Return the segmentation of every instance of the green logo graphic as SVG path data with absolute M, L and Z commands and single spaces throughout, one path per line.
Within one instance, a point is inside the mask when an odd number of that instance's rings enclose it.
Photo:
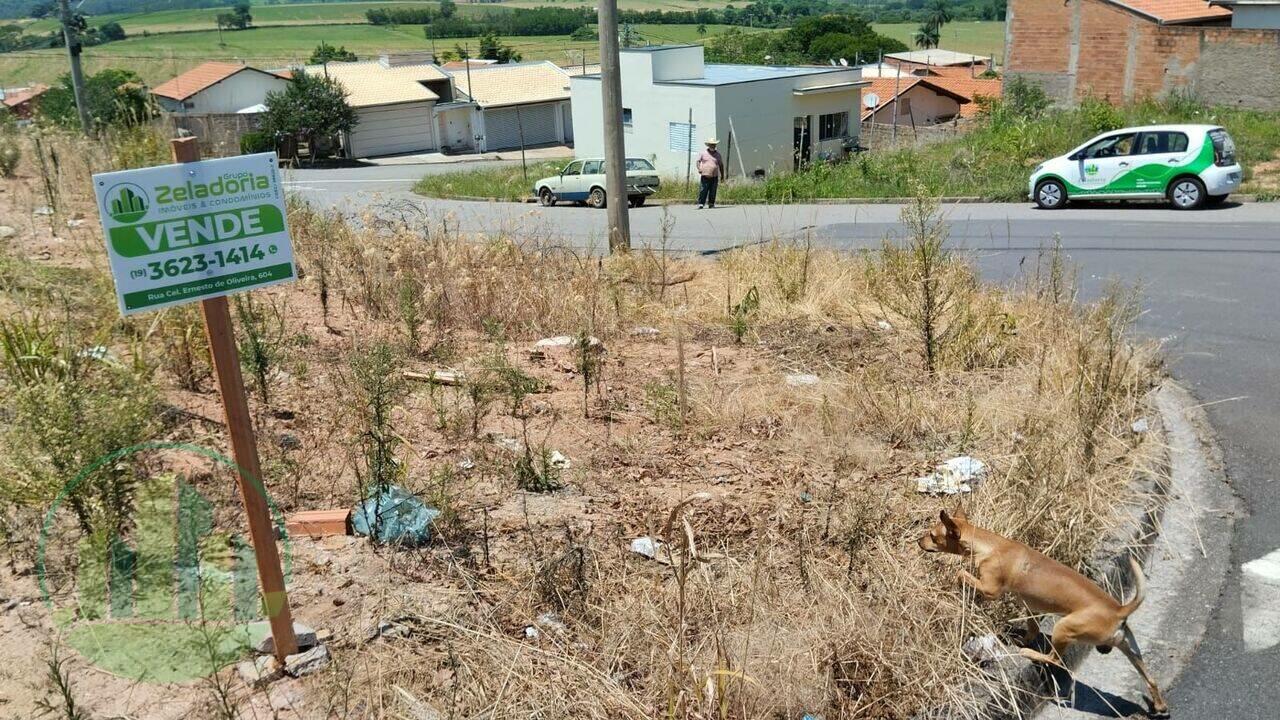
M 139 186 L 133 183 L 122 183 L 113 187 L 106 195 L 107 212 L 116 221 L 122 223 L 134 223 L 146 215 L 149 205 L 149 200 L 146 192 Z
M 1096 164 L 1091 163 L 1085 166 L 1085 173 L 1089 175 L 1093 175 L 1097 174 L 1099 169 Z
M 193 481 L 171 472 L 141 479 L 136 486 L 131 511 L 118 530 L 69 528 L 58 512 L 61 505 L 81 502 L 101 473 L 127 465 L 139 457 L 193 455 L 235 473 L 238 466 L 215 451 L 179 443 L 148 443 L 121 450 L 92 463 L 64 488 L 45 516 L 38 549 L 37 568 L 42 597 L 69 644 L 96 666 L 113 674 L 148 682 L 181 682 L 206 676 L 247 655 L 269 631 L 257 577 L 255 555 L 250 542 L 226 526 L 243 514 L 227 512 L 202 496 Z M 287 580 L 290 552 L 280 513 L 267 499 L 285 546 L 282 552 Z M 262 485 L 254 478 L 249 485 L 264 493 Z

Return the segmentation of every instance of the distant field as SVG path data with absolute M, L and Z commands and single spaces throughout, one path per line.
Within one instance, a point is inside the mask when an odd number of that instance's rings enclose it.
M 368 9 L 388 7 L 435 7 L 439 2 L 408 0 L 392 1 L 362 0 L 357 2 L 277 5 L 255 5 L 252 9 L 254 23 L 260 25 L 299 25 L 365 23 Z M 227 7 L 162 11 L 138 14 L 111 14 L 89 17 L 90 24 L 96 26 L 111 22 L 119 22 L 128 34 L 161 33 L 215 28 L 217 15 L 228 11 Z M 513 0 L 500 3 L 458 3 L 458 11 L 463 14 L 480 14 L 513 8 L 550 7 L 595 7 L 595 0 Z M 687 10 L 724 7 L 730 0 L 619 0 L 621 9 L 644 10 Z M 58 27 L 53 19 L 29 22 L 26 31 L 31 33 L 47 33 Z
M 943 26 L 940 47 L 950 50 L 994 57 L 999 61 L 1003 58 L 1005 38 L 1005 23 L 1000 21 L 954 21 Z M 914 49 L 912 36 L 918 28 L 918 24 L 906 23 L 896 24 L 877 24 L 873 26 L 876 32 L 900 40 Z
M 221 33 L 226 46 L 220 45 L 218 31 L 185 32 L 132 37 L 127 40 L 84 49 L 85 70 L 93 72 L 110 66 L 136 70 L 150 85 L 158 84 L 207 59 L 240 60 L 262 67 L 281 67 L 304 62 L 321 40 L 344 47 L 362 57 L 373 57 L 383 51 L 427 50 L 432 47 L 420 26 L 377 27 L 368 25 L 319 25 L 289 27 L 261 28 Z M 61 50 L 45 50 L 0 55 L 0 84 L 11 85 L 53 81 L 66 71 L 65 56 Z M 562 64 L 578 60 L 578 51 L 585 51 L 588 64 L 598 62 L 598 45 L 595 41 L 575 42 L 566 36 L 503 37 L 502 41 L 518 49 L 526 60 L 550 59 Z M 657 44 L 667 42 L 685 43 L 702 39 L 693 25 L 636 25 L 635 29 L 643 39 Z M 468 43 L 473 50 L 478 46 L 478 38 L 438 39 L 435 47 L 441 52 Z M 724 32 L 729 26 L 708 25 L 706 38 Z

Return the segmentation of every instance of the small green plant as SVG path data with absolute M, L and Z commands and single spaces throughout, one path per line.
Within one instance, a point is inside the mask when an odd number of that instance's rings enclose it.
M 234 305 L 240 337 L 238 344 L 241 366 L 250 377 L 254 388 L 264 405 L 270 405 L 271 393 L 277 370 L 286 359 L 284 309 L 275 298 L 269 298 L 265 303 L 255 299 L 253 293 L 243 293 L 234 297 Z
M 393 425 L 392 413 L 407 392 L 401 370 L 402 360 L 390 344 L 384 341 L 376 341 L 366 349 L 355 352 L 350 361 L 350 374 L 347 388 L 358 431 L 353 443 L 358 455 L 356 474 L 362 497 L 384 492 L 405 476 L 405 466 L 397 456 L 402 440 Z
M 645 386 L 646 403 L 652 414 L 654 423 L 667 426 L 673 429 L 680 429 L 682 422 L 679 404 L 678 390 L 673 382 L 654 382 Z
M 560 476 L 561 469 L 552 461 L 552 453 L 544 446 L 535 450 L 526 443 L 523 452 L 518 456 L 514 466 L 516 485 L 521 490 L 538 493 L 554 491 L 562 487 Z
M 425 503 L 440 512 L 433 522 L 434 533 L 447 543 L 453 543 L 465 538 L 467 528 L 462 512 L 459 507 L 454 487 L 458 478 L 452 467 L 444 466 L 432 471 L 425 491 L 422 496 Z
M 211 373 L 211 364 L 207 344 L 205 340 L 203 322 L 195 305 L 184 305 L 165 310 L 155 319 L 155 332 L 159 338 L 161 353 L 161 366 L 171 374 L 183 390 L 198 391 L 202 380 Z
M 66 666 L 69 660 L 61 654 L 60 646 L 54 644 L 51 648 L 49 658 L 46 662 L 46 678 L 55 697 L 53 701 L 43 698 L 36 700 L 35 705 L 46 714 L 54 714 L 65 720 L 89 720 L 89 715 L 78 705 L 73 692 L 71 672 Z
M 948 345 L 965 330 L 972 290 L 976 282 L 971 270 L 953 256 L 946 246 L 947 228 L 939 210 L 938 202 L 925 194 L 923 188 L 918 187 L 915 199 L 901 211 L 901 220 L 909 234 L 900 245 L 886 238 L 876 261 L 867 264 L 867 281 L 872 294 L 884 311 L 904 318 L 914 330 L 919 340 L 925 370 L 930 373 L 936 370 Z
M 730 305 L 728 313 L 730 329 L 737 343 L 741 344 L 750 328 L 750 318 L 758 310 L 760 303 L 759 293 L 756 287 L 752 286 L 738 303 Z
M 404 332 L 404 338 L 407 353 L 412 356 L 419 354 L 421 350 L 421 326 L 424 319 L 424 309 L 422 305 L 422 288 L 415 282 L 407 278 L 401 278 L 398 289 L 397 306 L 398 316 Z

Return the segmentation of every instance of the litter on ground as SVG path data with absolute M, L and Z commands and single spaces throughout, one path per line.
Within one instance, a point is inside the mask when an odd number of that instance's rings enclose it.
M 351 511 L 351 526 L 355 535 L 370 536 L 380 544 L 419 546 L 430 542 L 432 522 L 441 514 L 401 487 L 392 485 L 382 492 L 376 491 Z
M 972 491 L 972 486 L 984 477 L 987 469 L 985 463 L 969 456 L 957 456 L 937 465 L 934 473 L 916 479 L 916 488 L 919 493 L 954 495 L 960 493 L 968 493 Z

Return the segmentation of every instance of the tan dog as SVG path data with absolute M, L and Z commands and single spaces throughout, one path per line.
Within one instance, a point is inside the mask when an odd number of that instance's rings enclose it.
M 943 552 L 972 558 L 976 566 L 977 576 L 961 568 L 958 579 L 988 599 L 995 599 L 1008 592 L 1020 598 L 1033 614 L 1057 614 L 1063 616 L 1054 626 L 1051 639 L 1052 653 L 1047 654 L 1023 647 L 1019 654 L 1034 661 L 1049 663 L 1065 668 L 1062 659 L 1070 643 L 1088 643 L 1107 653 L 1113 647 L 1122 651 L 1149 687 L 1152 716 L 1168 716 L 1167 704 L 1141 659 L 1126 620 L 1143 603 L 1145 579 L 1136 561 L 1130 558 L 1134 573 L 1136 590 L 1132 601 L 1122 604 L 1080 573 L 1027 546 L 971 524 L 961 508 L 952 513 L 940 512 L 940 522 L 918 541 L 925 552 Z M 1027 622 L 1027 643 L 1039 636 L 1039 625 L 1031 617 Z

